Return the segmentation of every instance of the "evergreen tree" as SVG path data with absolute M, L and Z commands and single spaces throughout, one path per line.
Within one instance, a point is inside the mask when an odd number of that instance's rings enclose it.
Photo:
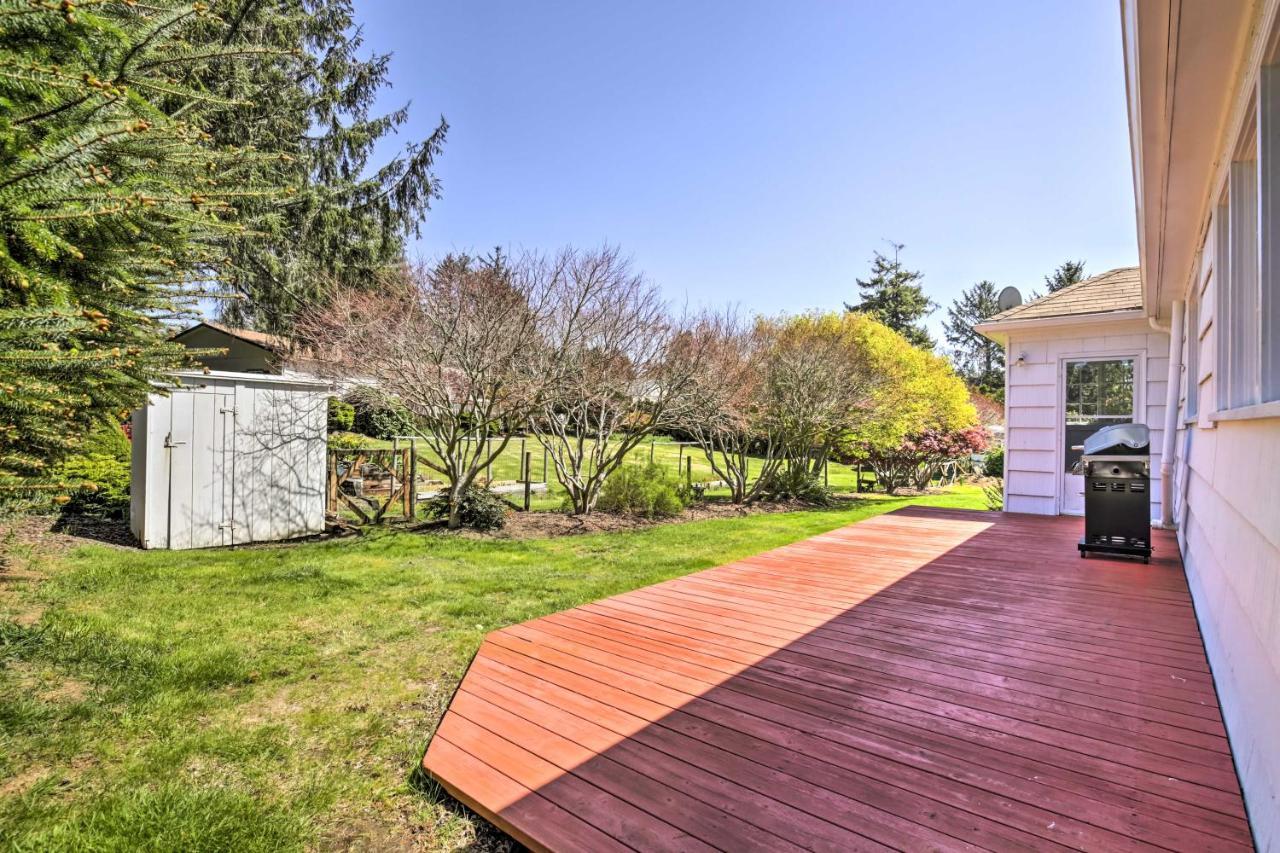
M 388 55 L 362 56 L 362 35 L 354 22 L 351 0 L 229 0 L 223 15 L 231 24 L 215 33 L 227 48 L 264 44 L 275 49 L 246 62 L 238 58 L 210 66 L 200 78 L 201 86 L 223 98 L 246 106 L 218 112 L 205 127 L 216 143 L 288 153 L 286 178 L 297 194 L 283 205 L 270 202 L 243 205 L 243 214 L 253 222 L 253 231 L 227 236 L 224 248 L 233 268 L 223 282 L 235 299 L 221 302 L 221 316 L 230 323 L 286 333 L 297 313 L 316 301 L 321 289 L 336 279 L 347 285 L 380 281 L 379 270 L 402 259 L 406 237 L 416 232 L 438 189 L 431 168 L 448 130 L 443 118 L 433 133 L 380 165 L 373 162 L 374 148 L 402 127 L 409 116 L 405 107 L 380 115 L 373 112 L 374 102 L 388 85 Z
M 13 499 L 60 487 L 52 481 L 56 461 L 76 448 L 92 426 L 139 405 L 167 371 L 188 363 L 189 351 L 169 341 L 164 321 L 180 317 L 221 273 L 226 238 L 245 234 L 237 209 L 281 197 L 281 155 L 213 144 L 202 128 L 208 114 L 235 106 L 191 83 L 213 66 L 260 56 L 273 48 L 246 42 L 227 47 L 198 37 L 226 26 L 200 3 L 153 0 L 148 3 L 34 3 L 9 0 L 0 4 L 0 333 L 0 497 Z
M 999 313 L 997 286 L 985 279 L 964 291 L 947 310 L 947 319 L 943 324 L 946 342 L 952 347 L 952 359 L 958 373 L 972 385 L 987 394 L 997 394 L 1003 390 L 1005 365 L 1003 347 L 974 331 L 975 325 Z
M 1067 286 L 1085 280 L 1085 261 L 1066 261 L 1055 270 L 1053 274 L 1045 277 L 1045 281 L 1049 293 L 1053 293 Z
M 905 247 L 901 244 L 893 244 L 894 254 L 892 260 L 878 251 L 874 254 L 871 277 L 867 280 L 857 279 L 861 300 L 857 305 L 845 303 L 846 310 L 866 313 L 885 325 L 906 337 L 912 344 L 930 350 L 935 344 L 920 322 L 938 306 L 925 295 L 921 282 L 923 277 L 920 272 L 907 269 L 900 260 L 900 251 Z

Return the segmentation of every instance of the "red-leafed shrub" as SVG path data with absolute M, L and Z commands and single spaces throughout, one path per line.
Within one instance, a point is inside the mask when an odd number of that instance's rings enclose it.
M 960 430 L 945 430 L 931 429 L 910 435 L 898 446 L 887 448 L 867 444 L 860 448 L 859 457 L 875 471 L 878 481 L 890 494 L 907 485 L 922 489 L 935 477 L 943 464 L 985 450 L 988 443 L 987 431 L 979 425 Z

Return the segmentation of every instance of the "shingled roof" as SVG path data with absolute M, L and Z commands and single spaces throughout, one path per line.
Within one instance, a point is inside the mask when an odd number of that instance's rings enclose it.
M 997 314 L 982 323 L 984 326 L 1005 321 L 1041 319 L 1066 316 L 1106 314 L 1121 311 L 1138 310 L 1142 308 L 1142 286 L 1138 267 L 1117 268 L 1063 288 L 1055 292 Z
M 174 337 L 178 339 L 202 326 L 210 328 L 267 350 L 281 354 L 289 352 L 291 348 L 291 343 L 287 338 L 254 330 L 235 327 L 208 320 L 204 320 L 196 325 L 177 333 Z

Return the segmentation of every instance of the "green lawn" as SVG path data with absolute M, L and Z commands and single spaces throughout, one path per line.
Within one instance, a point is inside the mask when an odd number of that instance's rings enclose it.
M 30 580 L 4 582 L 0 602 L 0 847 L 16 850 L 116 850 L 445 849 L 502 842 L 418 781 L 412 771 L 466 663 L 486 631 L 754 553 L 910 503 L 983 508 L 981 489 L 967 485 L 947 494 L 911 499 L 867 499 L 835 509 L 672 524 L 633 532 L 525 541 L 389 532 L 330 542 L 203 552 L 139 552 L 92 544 L 57 553 L 6 542 L 10 577 L 31 571 Z
M 516 481 L 521 477 L 522 453 L 527 452 L 531 455 L 531 466 L 535 482 L 546 479 L 548 492 L 533 497 L 532 508 L 536 510 L 559 509 L 563 501 L 565 493 L 556 481 L 554 465 L 536 438 L 531 437 L 524 439 L 512 438 L 489 470 L 494 481 Z M 629 454 L 629 460 L 640 463 L 651 460 L 665 467 L 683 483 L 686 477 L 687 459 L 692 458 L 692 478 L 694 482 L 710 482 L 718 479 L 702 451 L 693 445 L 682 445 L 663 436 L 643 443 Z M 830 464 L 828 473 L 830 486 L 835 492 L 855 492 L 856 471 L 847 465 Z M 388 440 L 370 440 L 369 447 L 390 448 L 393 443 Z M 755 471 L 762 461 L 753 458 L 749 471 Z M 429 452 L 420 441 L 418 445 L 418 453 L 425 456 Z M 728 489 L 709 491 L 711 495 L 728 495 Z M 520 495 L 508 495 L 514 502 L 519 503 Z M 426 470 L 423 477 L 440 476 Z M 870 471 L 865 471 L 864 479 L 871 479 Z

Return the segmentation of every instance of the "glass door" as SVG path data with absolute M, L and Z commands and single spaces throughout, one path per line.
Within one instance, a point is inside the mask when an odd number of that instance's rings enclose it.
M 1136 404 L 1135 361 L 1131 358 L 1101 360 L 1070 360 L 1065 363 L 1064 388 L 1064 470 L 1061 499 L 1062 513 L 1076 515 L 1083 514 L 1083 477 L 1073 471 L 1082 453 L 1074 448 L 1082 445 L 1085 439 L 1100 429 L 1113 424 L 1133 422 Z

